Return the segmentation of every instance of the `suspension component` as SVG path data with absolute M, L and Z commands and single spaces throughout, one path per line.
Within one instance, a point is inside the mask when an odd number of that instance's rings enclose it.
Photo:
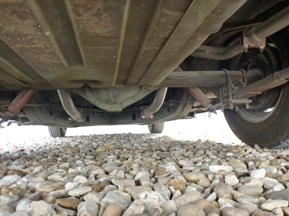
M 289 25 L 289 7 L 287 7 L 282 10 L 271 17 L 262 23 L 260 24 L 245 30 L 244 35 L 237 38 L 233 41 L 226 47 L 217 47 L 202 45 L 191 54 L 192 56 L 196 57 L 212 59 L 217 60 L 224 60 L 229 59 L 241 53 L 251 47 L 254 48 L 264 49 L 266 44 L 265 38 L 277 32 Z

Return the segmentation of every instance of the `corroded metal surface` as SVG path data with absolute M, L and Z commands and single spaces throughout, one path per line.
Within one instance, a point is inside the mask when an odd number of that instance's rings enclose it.
M 94 87 L 129 86 L 148 84 L 158 84 L 187 56 L 191 53 L 212 33 L 217 31 L 225 20 L 237 10 L 246 0 L 231 1 L 227 0 L 182 0 L 121 0 L 117 1 L 111 0 L 16 0 L 9 1 L 0 1 L 0 89 L 13 89 L 18 90 L 27 88 L 44 89 L 69 88 L 78 88 L 86 85 Z M 213 25 L 207 25 L 213 20 Z

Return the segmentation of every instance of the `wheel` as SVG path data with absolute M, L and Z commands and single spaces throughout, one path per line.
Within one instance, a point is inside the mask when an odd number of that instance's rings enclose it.
M 251 98 L 252 102 L 247 110 L 245 107 L 239 107 L 239 111 L 231 110 L 225 110 L 224 114 L 228 124 L 237 137 L 248 145 L 253 146 L 255 143 L 261 147 L 271 148 L 276 147 L 281 147 L 285 145 L 289 137 L 289 117 L 288 113 L 289 107 L 289 84 L 284 85 L 264 92 L 260 95 Z M 285 49 L 289 46 L 288 37 L 289 35 L 287 29 L 267 39 L 267 46 L 262 54 L 259 50 L 253 49 L 232 59 L 230 69 L 238 69 L 242 68 L 248 71 L 249 76 L 248 81 L 249 84 L 266 77 L 266 76 L 284 68 L 288 67 L 289 53 Z
M 63 127 L 49 126 L 48 125 L 48 130 L 51 137 L 64 137 L 66 133 L 67 129 L 68 128 Z
M 160 123 L 150 124 L 149 123 L 148 128 L 150 132 L 151 133 L 162 133 L 164 129 L 164 123 L 162 122 Z

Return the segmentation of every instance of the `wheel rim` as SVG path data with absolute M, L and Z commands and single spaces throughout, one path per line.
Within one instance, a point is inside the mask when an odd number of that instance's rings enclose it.
M 276 48 L 268 46 L 262 54 L 258 51 L 254 50 L 249 53 L 243 55 L 238 57 L 233 63 L 232 68 L 241 68 L 247 71 L 248 77 L 248 84 L 255 82 L 277 71 L 281 68 L 279 61 L 280 57 L 276 51 Z M 270 117 L 274 112 L 279 102 L 282 92 L 282 87 L 278 87 L 264 92 L 261 94 L 251 98 L 252 102 L 249 106 L 249 110 L 244 107 L 239 107 L 238 114 L 244 119 L 249 122 L 258 123 L 263 121 Z

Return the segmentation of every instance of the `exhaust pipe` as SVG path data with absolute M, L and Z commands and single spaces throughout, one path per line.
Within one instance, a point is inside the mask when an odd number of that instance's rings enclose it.
M 14 115 L 16 115 L 34 94 L 35 94 L 36 90 L 32 89 L 28 89 L 30 90 L 24 90 L 19 93 L 16 97 L 10 104 L 8 108 L 8 113 L 13 116 Z
M 65 90 L 57 90 L 58 93 L 63 107 L 66 112 L 71 118 L 74 121 L 79 122 L 83 122 L 83 120 L 81 114 L 76 108 L 73 102 L 70 94 L 69 91 Z
M 205 108 L 208 108 L 212 106 L 210 100 L 208 98 L 199 88 L 195 87 L 188 87 L 190 88 L 186 88 L 193 97 Z
M 154 100 L 151 105 L 143 109 L 141 115 L 143 119 L 148 119 L 153 117 L 153 114 L 157 112 L 161 107 L 165 99 L 165 98 L 167 91 L 168 88 L 167 87 L 163 87 L 158 90 L 154 99 Z

